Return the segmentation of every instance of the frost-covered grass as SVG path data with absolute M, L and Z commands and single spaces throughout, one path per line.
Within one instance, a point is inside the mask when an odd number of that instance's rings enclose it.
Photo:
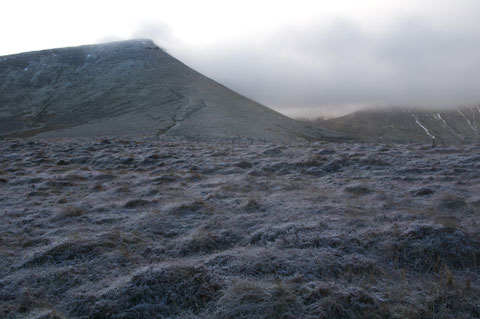
M 422 145 L 391 145 L 318 143 L 301 145 L 229 144 L 144 138 L 138 139 L 5 140 L 0 142 L 0 318 L 471 318 L 480 317 L 480 185 L 480 146 L 434 148 Z

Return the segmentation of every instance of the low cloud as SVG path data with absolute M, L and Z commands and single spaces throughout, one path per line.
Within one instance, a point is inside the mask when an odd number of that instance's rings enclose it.
M 274 32 L 203 47 L 192 47 L 173 38 L 168 26 L 151 24 L 138 31 L 136 35 L 153 38 L 160 46 L 165 46 L 172 54 L 195 69 L 241 93 L 286 114 L 297 116 L 338 115 L 366 106 L 414 106 L 442 108 L 480 103 L 480 28 L 459 29 L 443 28 L 415 18 L 403 18 L 391 23 L 388 28 L 380 30 L 365 29 L 351 21 L 335 20 L 328 25 L 316 23 L 299 27 L 291 26 Z
M 155 21 L 151 21 L 149 22 L 145 22 L 142 26 L 132 33 L 132 38 L 140 38 L 151 39 L 155 41 L 158 45 L 165 49 L 179 45 L 179 40 L 174 37 L 171 29 L 169 25 L 163 22 Z

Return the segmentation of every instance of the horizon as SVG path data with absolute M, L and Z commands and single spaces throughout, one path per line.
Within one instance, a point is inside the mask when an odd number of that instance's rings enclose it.
M 1 28 L 13 31 L 6 34 L 0 51 L 0 55 L 139 38 L 151 39 L 170 54 L 199 72 L 254 100 L 290 117 L 340 116 L 364 108 L 402 106 L 424 108 L 448 108 L 479 104 L 480 100 L 480 79 L 476 76 L 480 71 L 480 45 L 477 40 L 480 36 L 480 4 L 472 0 L 452 1 L 393 1 L 386 3 L 377 0 L 361 1 L 344 0 L 334 4 L 309 1 L 292 2 L 286 1 L 244 2 L 240 5 L 218 1 L 207 1 L 200 4 L 190 1 L 138 1 L 134 6 L 124 2 L 105 1 L 97 4 L 89 0 L 74 8 L 60 1 L 49 1 L 38 3 L 31 1 L 8 2 L 5 6 L 6 17 L 0 23 Z

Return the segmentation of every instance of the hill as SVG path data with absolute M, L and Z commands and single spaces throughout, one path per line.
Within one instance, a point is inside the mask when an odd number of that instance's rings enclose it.
M 371 109 L 358 111 L 345 116 L 326 120 L 322 120 L 316 121 L 319 125 L 351 135 L 369 141 L 382 141 L 406 143 L 412 142 L 431 143 L 434 139 L 436 143 L 455 144 L 466 144 L 480 142 L 480 107 L 465 107 L 452 110 L 435 111 L 429 110 L 401 109 Z
M 334 132 L 310 126 L 282 115 L 258 103 L 244 97 L 193 70 L 165 52 L 149 40 L 131 40 L 127 41 L 24 53 L 0 57 L 0 136 L 33 136 L 47 137 L 108 136 L 154 134 L 193 137 L 241 137 L 282 141 L 313 139 L 340 136 Z

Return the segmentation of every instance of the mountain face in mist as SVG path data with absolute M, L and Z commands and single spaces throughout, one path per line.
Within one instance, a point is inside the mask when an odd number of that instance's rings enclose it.
M 162 50 L 149 40 L 131 40 L 122 42 L 38 51 L 0 57 L 0 136 L 94 136 L 151 134 L 196 137 L 243 137 L 282 141 L 325 138 L 339 135 L 334 132 L 293 120 L 242 96 L 191 69 Z
M 414 142 L 427 143 L 432 143 L 434 139 L 437 143 L 454 144 L 464 144 L 480 142 L 480 107 L 467 107 L 451 110 L 433 111 L 406 109 L 379 109 L 363 110 L 352 113 L 342 117 L 319 121 L 319 125 L 343 132 L 350 135 L 369 141 L 384 141 L 404 143 Z

